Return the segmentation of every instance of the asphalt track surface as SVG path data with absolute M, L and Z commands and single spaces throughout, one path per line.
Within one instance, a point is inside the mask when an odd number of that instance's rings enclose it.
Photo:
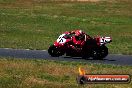
M 105 60 L 94 60 L 90 59 L 86 60 L 78 57 L 73 57 L 75 58 L 63 56 L 59 57 L 51 57 L 46 50 L 29 50 L 13 49 L 7 49 L 1 48 L 0 51 L 0 57 L 10 57 L 14 58 L 29 59 L 41 59 L 52 60 L 67 61 L 72 61 L 83 62 L 88 63 L 86 62 L 90 63 L 88 62 L 93 63 L 97 63 L 108 64 L 121 65 L 125 65 L 132 66 L 132 55 L 122 55 L 110 54 L 105 58 L 103 59 Z

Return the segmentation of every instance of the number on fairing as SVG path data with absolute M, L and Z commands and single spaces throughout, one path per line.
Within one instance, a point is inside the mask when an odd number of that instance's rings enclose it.
M 64 35 L 66 34 L 62 34 L 62 36 L 61 34 L 57 40 L 57 42 L 61 43 L 65 43 L 66 41 L 66 39 L 62 37 L 66 36 Z

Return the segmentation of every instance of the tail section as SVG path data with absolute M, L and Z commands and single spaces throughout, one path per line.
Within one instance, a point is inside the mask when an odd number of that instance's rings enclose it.
M 101 45 L 99 46 L 112 42 L 112 38 L 110 37 L 95 37 L 96 40 L 98 45 Z

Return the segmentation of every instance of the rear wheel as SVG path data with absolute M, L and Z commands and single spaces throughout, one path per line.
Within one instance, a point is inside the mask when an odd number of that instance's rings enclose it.
M 92 58 L 96 60 L 97 59 L 103 59 L 100 57 L 100 53 L 98 49 L 94 49 L 92 52 Z
M 65 54 L 60 51 L 59 50 L 56 46 L 52 45 L 51 45 L 48 50 L 48 53 L 53 57 L 58 57 L 64 55 L 62 54 Z
M 107 56 L 108 54 L 108 48 L 106 46 L 102 46 L 98 48 L 93 50 L 92 53 L 93 60 L 94 59 L 101 59 L 101 60 Z
M 108 54 L 108 48 L 105 46 L 103 46 L 100 48 L 101 58 L 105 58 Z

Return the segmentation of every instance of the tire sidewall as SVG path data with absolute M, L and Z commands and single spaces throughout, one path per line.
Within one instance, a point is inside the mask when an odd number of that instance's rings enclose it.
M 96 48 L 92 50 L 92 55 L 93 59 L 98 59 L 102 60 L 104 58 L 108 55 L 108 48 L 106 46 L 102 46 L 100 47 L 96 47 Z
M 58 57 L 62 55 L 62 54 L 58 49 L 56 46 L 52 45 L 51 45 L 48 50 L 48 53 L 53 57 Z

